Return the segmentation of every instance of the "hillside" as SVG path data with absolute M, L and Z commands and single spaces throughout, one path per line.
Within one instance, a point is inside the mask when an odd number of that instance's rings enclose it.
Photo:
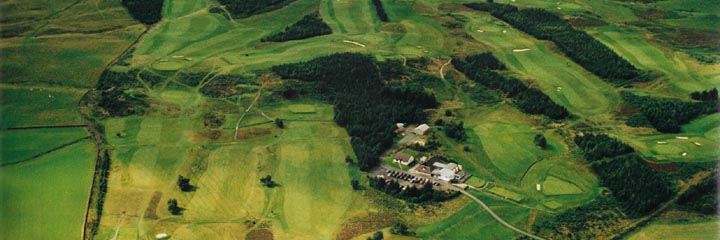
M 459 1 L 439 0 L 394 1 L 274 0 L 268 1 L 206 0 L 110 1 L 63 0 L 49 2 L 9 0 L 0 4 L 0 217 L 0 239 L 558 239 L 706 239 L 719 237 L 717 187 L 720 134 L 717 88 L 720 84 L 718 5 L 699 0 L 623 1 Z

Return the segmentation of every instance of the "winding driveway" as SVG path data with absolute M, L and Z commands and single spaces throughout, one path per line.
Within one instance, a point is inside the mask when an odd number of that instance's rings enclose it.
M 514 230 L 514 231 L 534 239 L 543 240 L 545 240 L 542 238 L 534 235 L 517 228 L 503 220 L 489 208 L 486 204 L 476 197 L 469 193 L 459 188 L 455 187 L 454 186 L 455 190 L 456 190 L 469 197 L 479 204 L 497 221 L 508 228 Z

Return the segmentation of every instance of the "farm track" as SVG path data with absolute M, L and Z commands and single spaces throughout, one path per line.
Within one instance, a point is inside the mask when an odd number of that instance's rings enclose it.
M 69 146 L 73 145 L 91 137 L 89 136 L 85 136 L 87 137 L 80 138 L 70 142 L 64 144 L 55 148 L 45 151 L 42 152 L 23 160 L 14 162 L 0 164 L 0 167 L 10 166 L 30 161 L 51 153 Z

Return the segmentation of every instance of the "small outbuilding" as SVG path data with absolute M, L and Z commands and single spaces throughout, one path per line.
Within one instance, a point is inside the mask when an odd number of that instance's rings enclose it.
M 421 124 L 413 130 L 413 134 L 414 133 L 418 135 L 425 135 L 425 134 L 429 129 L 430 127 L 426 124 Z
M 414 160 L 414 157 L 408 154 L 402 153 L 403 152 L 398 152 L 394 157 L 394 161 L 403 165 L 407 165 L 411 164 Z

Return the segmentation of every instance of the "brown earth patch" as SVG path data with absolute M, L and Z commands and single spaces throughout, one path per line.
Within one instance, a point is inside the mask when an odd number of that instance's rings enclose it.
M 237 133 L 237 139 L 247 139 L 260 137 L 271 134 L 272 132 L 273 131 L 269 128 L 265 127 L 261 127 L 257 128 L 253 128 L 239 129 Z
M 387 214 L 381 213 L 371 213 L 365 216 L 353 218 L 347 221 L 342 227 L 340 231 L 337 235 L 336 239 L 341 240 L 348 240 L 354 237 L 371 231 L 377 229 L 384 227 L 389 226 L 395 222 L 395 216 Z
M 158 218 L 157 213 L 157 207 L 162 195 L 163 194 L 159 191 L 155 191 L 146 209 L 144 216 L 146 218 L 152 219 L 156 219 Z
M 248 240 L 270 240 L 274 239 L 272 232 L 270 230 L 263 228 L 258 228 L 260 229 L 255 229 L 251 231 L 247 234 L 245 239 Z
M 598 27 L 607 25 L 608 24 L 604 21 L 598 19 L 588 18 L 581 18 L 577 17 L 579 18 L 572 18 L 568 19 L 572 26 L 578 28 L 583 28 Z
M 653 161 L 646 161 L 649 166 L 654 169 L 659 171 L 671 173 L 672 172 L 676 172 L 679 170 L 679 166 L 675 163 L 660 163 Z

